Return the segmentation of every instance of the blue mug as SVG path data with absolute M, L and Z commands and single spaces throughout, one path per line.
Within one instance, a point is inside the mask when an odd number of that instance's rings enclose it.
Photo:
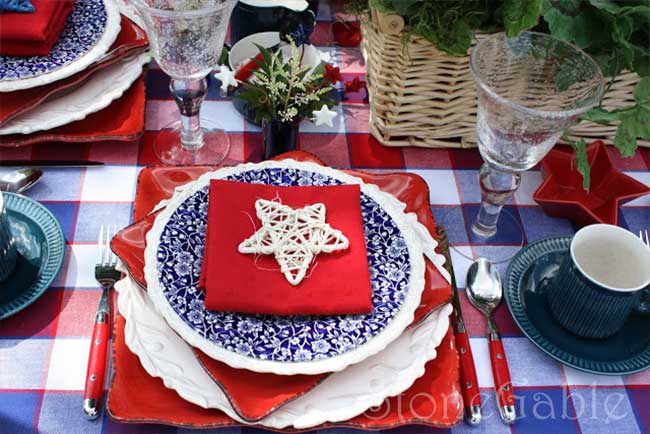
M 17 252 L 15 240 L 11 233 L 10 224 L 4 204 L 3 194 L 0 191 L 0 282 L 5 281 L 12 273 L 15 267 L 17 258 Z
M 579 336 L 587 338 L 604 338 L 616 334 L 623 326 L 629 315 L 640 307 L 643 294 L 650 285 L 650 248 L 632 233 L 617 226 L 602 224 L 595 224 L 583 228 L 576 233 L 555 279 L 549 287 L 548 300 L 550 310 L 555 319 L 566 329 Z
M 247 36 L 257 33 L 283 30 L 283 26 L 292 27 L 302 23 L 307 34 L 313 32 L 315 24 L 315 18 L 318 12 L 318 0 L 240 0 L 234 8 L 230 21 L 230 43 L 234 44 Z

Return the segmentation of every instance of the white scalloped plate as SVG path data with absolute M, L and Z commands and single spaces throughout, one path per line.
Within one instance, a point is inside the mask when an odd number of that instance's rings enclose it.
M 159 213 L 146 237 L 145 262 L 144 272 L 149 295 L 158 311 L 175 331 L 189 344 L 201 350 L 207 355 L 232 367 L 282 375 L 306 374 L 311 375 L 328 372 L 338 372 L 379 352 L 400 335 L 412 321 L 415 311 L 419 304 L 424 286 L 424 260 L 422 255 L 426 254 L 447 279 L 449 275 L 443 271 L 444 257 L 434 252 L 436 244 L 425 227 L 418 222 L 414 213 L 404 214 L 405 205 L 393 196 L 382 191 L 375 185 L 363 183 L 360 179 L 337 170 L 312 163 L 289 160 L 242 164 L 210 172 L 176 190 L 173 196 L 166 203 L 166 207 Z M 363 344 L 349 351 L 327 358 L 305 361 L 284 362 L 271 360 L 263 360 L 225 349 L 204 337 L 198 331 L 191 327 L 178 315 L 165 296 L 164 288 L 159 279 L 158 266 L 158 248 L 161 236 L 168 222 L 178 207 L 188 198 L 209 184 L 210 179 L 218 179 L 253 170 L 271 169 L 272 168 L 295 169 L 318 173 L 338 180 L 344 183 L 360 184 L 361 192 L 379 204 L 395 223 L 404 238 L 409 252 L 410 270 L 409 289 L 399 310 L 382 331 Z
M 340 372 L 334 373 L 313 389 L 300 397 L 287 403 L 264 418 L 252 424 L 275 429 L 293 428 L 305 429 L 329 422 L 339 422 L 348 420 L 380 404 L 387 398 L 398 395 L 408 389 L 424 372 L 424 365 L 437 356 L 436 350 L 447 332 L 452 308 L 449 303 L 434 311 L 417 325 L 403 333 L 382 351 Z M 129 349 L 138 356 L 142 365 L 149 375 L 161 378 L 166 387 L 174 390 L 184 399 L 203 408 L 219 409 L 238 422 L 247 423 L 233 408 L 228 398 L 216 382 L 207 374 L 190 347 L 167 323 L 157 312 L 154 304 L 143 289 L 129 277 L 125 277 L 114 286 L 119 293 L 118 302 L 119 311 L 125 318 L 125 340 Z
M 68 93 L 52 100 L 48 100 L 29 111 L 13 119 L 0 129 L 0 135 L 17 134 L 28 134 L 39 131 L 50 129 L 83 119 L 89 115 L 105 108 L 122 95 L 141 75 L 143 65 L 150 61 L 151 55 L 147 52 L 130 56 L 115 63 L 95 73 L 81 85 Z
M 116 39 L 121 29 L 121 21 L 120 12 L 118 6 L 114 0 L 104 0 L 104 4 L 107 16 L 105 30 L 101 37 L 90 50 L 72 62 L 52 71 L 31 77 L 12 80 L 0 80 L 0 92 L 10 92 L 40 86 L 54 82 L 70 76 L 85 69 L 104 55 Z

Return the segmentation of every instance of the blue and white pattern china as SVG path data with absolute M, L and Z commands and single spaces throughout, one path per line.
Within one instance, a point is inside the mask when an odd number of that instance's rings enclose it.
M 75 61 L 90 51 L 98 42 L 106 30 L 108 14 L 103 0 L 76 0 L 73 9 L 67 20 L 66 25 L 58 41 L 54 46 L 49 55 L 24 57 L 10 56 L 0 56 L 0 81 L 8 81 L 25 79 L 56 71 Z
M 367 315 L 316 317 L 281 317 L 209 311 L 204 308 L 204 292 L 198 288 L 205 238 L 205 229 L 207 221 L 207 185 L 188 197 L 171 215 L 161 234 L 157 252 L 158 277 L 163 287 L 163 295 L 176 314 L 190 327 L 204 338 L 226 350 L 257 359 L 281 362 L 301 362 L 328 358 L 343 354 L 363 345 L 383 331 L 399 311 L 408 292 L 411 273 L 411 263 L 406 241 L 396 223 L 376 201 L 362 193 L 361 204 L 373 292 L 373 312 Z M 284 186 L 309 185 L 336 185 L 342 182 L 324 174 L 291 168 L 268 168 L 247 171 L 225 178 L 238 181 Z

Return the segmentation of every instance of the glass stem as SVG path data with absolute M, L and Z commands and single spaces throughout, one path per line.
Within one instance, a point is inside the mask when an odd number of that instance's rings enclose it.
M 520 185 L 521 175 L 517 172 L 502 171 L 486 163 L 480 169 L 478 175 L 479 181 L 481 188 L 481 205 L 477 217 L 472 226 L 472 231 L 477 235 L 484 238 L 488 238 L 496 234 L 497 230 L 497 224 L 499 216 L 504 204 L 514 193 Z
M 188 150 L 195 150 L 201 148 L 205 143 L 200 123 L 200 108 L 207 92 L 207 80 L 204 78 L 200 79 L 191 79 L 187 80 L 171 79 L 170 86 L 170 90 L 179 108 L 181 115 L 181 140 L 182 146 Z

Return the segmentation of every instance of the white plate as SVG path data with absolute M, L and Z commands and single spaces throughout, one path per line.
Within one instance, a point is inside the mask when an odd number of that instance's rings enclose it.
M 103 34 L 91 49 L 72 62 L 52 71 L 43 73 L 32 77 L 12 80 L 0 80 L 0 92 L 8 92 L 40 86 L 54 82 L 70 76 L 85 69 L 105 54 L 116 39 L 121 29 L 121 19 L 119 9 L 114 0 L 104 0 L 104 4 L 107 16 L 106 21 L 106 26 Z
M 108 106 L 113 101 L 121 96 L 141 75 L 143 65 L 150 61 L 151 57 L 148 52 L 128 57 L 95 73 L 81 85 L 70 92 L 52 100 L 48 100 L 29 111 L 13 119 L 0 129 L 0 135 L 19 134 L 28 134 L 39 131 L 47 130 L 80 120 Z
M 258 45 L 267 48 L 272 47 L 280 43 L 280 39 L 279 32 L 262 32 L 247 36 L 233 45 L 229 52 L 229 66 L 234 71 L 242 62 L 247 61 L 255 57 L 259 52 Z M 313 69 L 321 63 L 321 58 L 319 50 L 315 46 L 306 44 L 304 46 L 304 54 L 302 60 L 302 66 L 308 65 Z M 291 47 L 288 45 L 284 45 L 280 48 L 285 59 L 291 58 Z
M 284 160 L 275 162 L 269 161 L 257 164 L 243 164 L 207 173 L 194 181 L 177 190 L 166 206 L 155 219 L 152 229 L 148 232 L 144 271 L 149 295 L 157 309 L 175 331 L 191 345 L 200 349 L 209 356 L 232 367 L 282 375 L 313 374 L 340 371 L 352 364 L 358 363 L 370 356 L 379 352 L 400 335 L 412 321 L 415 311 L 419 304 L 424 286 L 424 252 L 440 270 L 445 259 L 434 251 L 436 245 L 425 227 L 420 224 L 414 214 L 403 213 L 405 205 L 389 194 L 383 192 L 375 185 L 363 183 L 360 179 L 337 170 L 311 163 Z M 318 174 L 349 184 L 360 184 L 362 193 L 376 202 L 390 217 L 402 235 L 407 249 L 410 266 L 410 279 L 401 305 L 379 332 L 362 344 L 329 357 L 304 361 L 285 361 L 264 359 L 243 354 L 214 342 L 198 330 L 179 314 L 170 303 L 166 294 L 167 289 L 159 280 L 159 244 L 167 224 L 174 216 L 177 209 L 188 199 L 207 186 L 211 179 L 218 179 L 253 171 L 262 171 L 268 169 L 278 169 L 290 171 L 300 170 Z M 204 320 L 211 324 L 215 321 L 208 318 Z
M 206 372 L 187 343 L 177 334 L 157 312 L 154 304 L 143 289 L 128 276 L 114 286 L 119 293 L 118 302 L 119 310 L 126 320 L 125 329 L 125 341 L 130 350 L 138 356 L 144 369 L 152 376 L 161 378 L 166 387 L 174 390 L 184 399 L 203 408 L 219 409 L 240 423 L 249 423 L 275 429 L 288 428 L 305 429 L 329 422 L 341 422 L 352 418 L 383 402 L 386 398 L 398 395 L 408 389 L 424 372 L 424 365 L 437 356 L 436 350 L 447 332 L 452 306 L 447 304 L 437 309 L 417 325 L 409 329 L 392 342 L 382 351 L 340 372 L 334 373 L 313 389 L 256 422 L 247 422 L 235 411 L 221 388 Z

